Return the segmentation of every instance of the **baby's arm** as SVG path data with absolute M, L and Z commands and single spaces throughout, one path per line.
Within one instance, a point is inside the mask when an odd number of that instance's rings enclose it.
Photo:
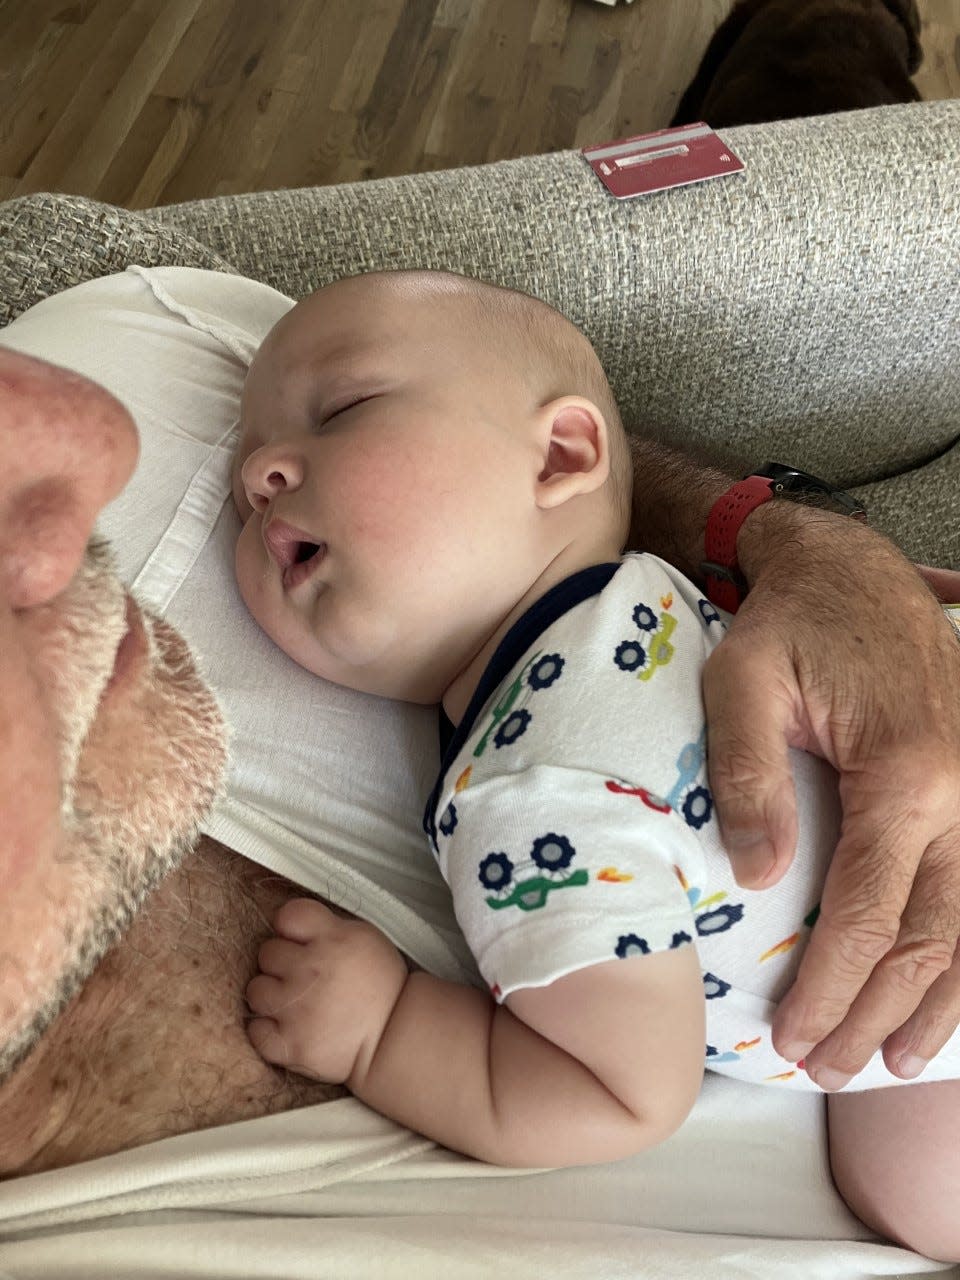
M 598 964 L 542 987 L 515 993 L 500 1007 L 485 993 L 407 969 L 395 948 L 370 925 L 340 919 L 315 902 L 297 901 L 281 909 L 275 925 L 287 938 L 266 943 L 260 956 L 264 973 L 247 988 L 250 1005 L 262 1016 L 249 1025 L 252 1042 L 268 1059 L 329 1081 L 343 1082 L 368 1105 L 445 1145 L 490 1162 L 518 1166 L 561 1166 L 619 1159 L 664 1140 L 682 1123 L 697 1095 L 702 1077 L 705 1039 L 702 980 L 694 947 Z

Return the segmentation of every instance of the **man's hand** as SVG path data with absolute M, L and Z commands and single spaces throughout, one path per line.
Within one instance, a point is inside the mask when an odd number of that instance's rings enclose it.
M 825 883 L 820 914 L 793 987 L 779 1006 L 774 1024 L 774 1046 L 789 1061 L 802 1060 L 820 1085 L 836 1089 L 861 1070 L 881 1044 L 887 1068 L 900 1077 L 911 1078 L 943 1047 L 960 1021 L 960 645 L 937 600 L 914 569 L 885 539 L 847 518 L 781 503 L 769 503 L 747 518 L 738 543 L 740 561 L 752 590 L 704 671 L 704 695 L 709 725 L 710 781 L 738 884 L 758 890 L 779 881 L 793 858 L 798 823 L 786 748 L 803 748 L 828 759 L 839 772 L 843 816 L 841 836 Z M 960 576 L 932 570 L 928 579 L 937 591 L 959 598 Z
M 292 899 L 278 910 L 272 922 L 277 936 L 261 946 L 258 959 L 261 973 L 247 985 L 247 1003 L 257 1016 L 246 1027 L 252 1044 L 266 1060 L 317 1080 L 354 1087 L 363 1079 L 409 974 L 401 953 L 377 928 L 361 920 L 345 919 L 313 899 Z

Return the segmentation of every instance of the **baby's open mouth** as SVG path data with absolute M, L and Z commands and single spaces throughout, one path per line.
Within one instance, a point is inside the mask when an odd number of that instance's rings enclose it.
M 296 548 L 295 557 L 282 571 L 282 579 L 285 590 L 294 588 L 305 582 L 313 575 L 316 568 L 323 563 L 326 552 L 326 544 L 301 541 Z
M 298 545 L 295 557 L 294 563 L 301 563 L 311 559 L 320 551 L 320 544 L 305 541 L 301 541 Z
M 280 569 L 284 588 L 291 588 L 305 581 L 323 561 L 326 555 L 327 543 L 313 540 L 306 531 L 275 518 L 263 527 L 262 535 L 269 554 Z
M 263 528 L 262 534 L 267 550 L 282 571 L 295 564 L 299 564 L 314 558 L 325 544 L 313 539 L 310 532 L 288 524 L 282 520 L 273 518 Z

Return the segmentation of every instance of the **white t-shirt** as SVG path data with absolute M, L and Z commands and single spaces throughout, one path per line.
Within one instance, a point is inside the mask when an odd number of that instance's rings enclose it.
M 86 1164 L 0 1184 L 0 1276 L 25 1280 L 177 1277 L 419 1280 L 438 1274 L 483 1280 L 498 1272 L 515 1279 L 716 1275 L 836 1280 L 946 1270 L 875 1239 L 848 1211 L 829 1183 L 821 1097 L 784 1095 L 713 1077 L 681 1131 L 656 1150 L 610 1166 L 518 1174 L 445 1151 L 349 1099 L 168 1139 Z M 229 794 L 207 829 L 234 849 L 378 924 L 417 962 L 439 975 L 480 981 L 452 914 L 448 891 L 424 846 L 421 809 L 438 764 L 435 712 L 397 706 L 326 685 L 282 655 L 247 616 L 233 583 L 233 545 L 239 527 L 229 494 L 230 451 L 244 373 L 255 347 L 292 302 L 265 286 L 236 277 L 184 268 L 136 269 L 59 294 L 29 311 L 0 334 L 2 343 L 83 372 L 109 388 L 133 412 L 143 452 L 135 476 L 101 521 L 127 579 L 187 636 L 233 727 Z
M 3 332 L 3 342 L 84 371 L 119 397 L 138 423 L 142 454 L 131 485 L 104 512 L 97 527 L 112 543 L 123 576 L 135 593 L 176 626 L 191 644 L 222 707 L 231 733 L 227 795 L 204 827 L 206 834 L 376 923 L 420 965 L 454 980 L 479 980 L 450 911 L 448 891 L 423 853 L 418 821 L 437 752 L 436 712 L 357 694 L 320 680 L 285 656 L 250 617 L 234 583 L 234 550 L 241 523 L 231 500 L 231 466 L 237 435 L 239 396 L 246 369 L 261 339 L 293 303 L 268 287 L 245 279 L 196 270 L 131 268 L 127 273 L 78 287 L 37 305 Z M 130 326 L 135 326 L 137 368 L 130 369 Z M 114 307 L 105 313 L 105 293 Z

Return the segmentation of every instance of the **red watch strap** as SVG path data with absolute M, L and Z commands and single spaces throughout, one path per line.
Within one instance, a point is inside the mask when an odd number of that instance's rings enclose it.
M 769 477 L 750 476 L 735 484 L 715 502 L 708 517 L 705 533 L 705 560 L 701 568 L 705 576 L 707 597 L 713 603 L 729 612 L 735 613 L 746 593 L 746 584 L 740 572 L 737 554 L 737 536 L 744 521 L 750 512 L 773 497 L 772 481 Z

